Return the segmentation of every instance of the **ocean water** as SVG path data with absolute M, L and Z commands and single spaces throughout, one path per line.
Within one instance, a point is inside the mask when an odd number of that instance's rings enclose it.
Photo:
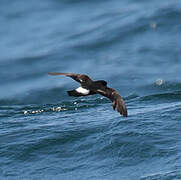
M 34 1 L 14 0 L 10 2 L 1 0 L 0 11 L 0 153 L 0 179 L 37 180 L 41 179 L 54 180 L 141 180 L 181 180 L 181 50 L 181 0 L 140 1 L 126 0 L 121 1 L 115 0 L 104 1 L 62 0 L 52 0 Z M 55 77 L 47 75 L 47 72 L 63 72 L 86 73 L 94 80 L 103 79 L 107 81 L 109 86 L 116 89 L 124 99 L 128 109 L 128 115 L 126 119 L 112 109 L 111 101 L 98 95 L 86 97 L 69 97 L 65 91 L 79 87 L 78 83 L 67 77 Z

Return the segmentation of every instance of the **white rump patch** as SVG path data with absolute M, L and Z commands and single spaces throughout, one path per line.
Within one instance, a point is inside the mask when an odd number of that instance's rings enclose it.
M 85 88 L 80 87 L 76 89 L 77 92 L 82 94 L 87 95 L 89 94 L 90 90 L 85 89 Z

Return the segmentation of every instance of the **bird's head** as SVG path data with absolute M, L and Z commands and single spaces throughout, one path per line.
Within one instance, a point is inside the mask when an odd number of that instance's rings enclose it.
M 92 81 L 87 75 L 83 75 L 81 78 L 81 83 L 88 83 Z

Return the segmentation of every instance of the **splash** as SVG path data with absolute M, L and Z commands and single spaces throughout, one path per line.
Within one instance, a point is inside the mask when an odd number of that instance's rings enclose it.
M 164 84 L 164 80 L 162 79 L 157 79 L 155 83 L 156 83 L 156 85 L 160 86 Z
M 58 112 L 68 110 L 67 108 L 61 107 L 53 107 L 49 108 L 35 110 L 26 110 L 22 112 L 26 115 L 29 114 L 39 114 L 45 112 L 49 112 L 53 111 L 54 112 Z

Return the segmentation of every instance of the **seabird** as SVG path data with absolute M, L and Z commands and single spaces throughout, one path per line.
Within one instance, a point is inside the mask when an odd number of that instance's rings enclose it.
M 75 96 L 75 97 L 92 95 L 95 94 L 99 94 L 108 98 L 112 101 L 112 105 L 114 110 L 116 109 L 117 111 L 125 117 L 129 116 L 128 115 L 126 106 L 123 99 L 115 89 L 107 87 L 107 82 L 103 80 L 93 81 L 88 75 L 82 74 L 66 73 L 50 72 L 49 75 L 63 75 L 69 77 L 70 77 L 81 84 L 81 86 L 76 89 L 68 91 L 67 92 L 69 96 Z

